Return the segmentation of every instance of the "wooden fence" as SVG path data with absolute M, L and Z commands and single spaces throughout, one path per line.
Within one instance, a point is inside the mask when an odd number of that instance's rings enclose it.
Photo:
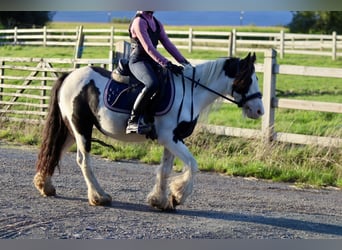
M 67 72 L 73 70 L 75 65 L 98 65 L 112 70 L 116 60 L 111 57 L 106 59 L 54 59 L 32 58 L 10 58 L 0 57 L 0 119 L 19 121 L 23 121 L 33 123 L 43 123 L 47 110 L 50 90 L 53 83 L 61 72 Z M 337 78 L 342 78 L 342 69 L 315 67 L 310 67 L 283 65 L 276 64 L 276 51 L 272 49 L 265 52 L 265 60 L 263 64 L 256 64 L 256 71 L 264 73 L 263 92 L 263 99 L 265 110 L 265 114 L 262 118 L 262 124 L 260 129 L 253 129 L 235 128 L 212 125 L 201 126 L 213 133 L 230 136 L 251 137 L 257 137 L 266 142 L 275 141 L 281 141 L 302 144 L 316 144 L 326 146 L 342 146 L 342 138 L 324 137 L 275 132 L 275 109 L 280 108 L 310 110 L 327 112 L 342 113 L 342 103 L 334 103 L 305 101 L 286 99 L 278 99 L 276 96 L 276 74 L 283 74 L 332 77 Z M 121 46 L 122 49 L 127 49 L 125 46 Z M 189 60 L 194 63 L 195 61 Z
M 53 84 L 59 76 L 64 72 L 69 72 L 73 70 L 77 64 L 78 66 L 87 65 L 94 65 L 106 68 L 111 69 L 117 60 L 110 58 L 106 59 L 55 59 L 33 58 L 4 58 L 0 57 L 0 119 L 14 121 L 23 121 L 29 123 L 43 123 L 47 112 L 48 103 L 51 89 Z
M 275 130 L 275 112 L 276 108 L 280 108 L 315 111 L 329 112 L 342 114 L 342 103 L 321 102 L 313 101 L 296 100 L 276 97 L 276 75 L 279 74 L 294 75 L 342 78 L 342 69 L 332 68 L 284 65 L 276 64 L 276 51 L 272 49 L 265 51 L 264 65 L 256 64 L 256 72 L 263 72 L 264 76 L 263 89 L 263 101 L 265 110 L 265 114 L 262 118 L 262 126 L 260 130 L 227 127 L 212 125 L 205 125 L 205 129 L 212 133 L 230 136 L 234 136 L 250 138 L 260 137 L 266 143 L 273 141 L 279 141 L 300 144 L 342 147 L 342 138 L 336 137 L 327 137 L 308 135 L 277 132 Z
M 263 52 L 267 49 L 272 48 L 278 51 L 281 58 L 286 54 L 309 54 L 314 55 L 329 56 L 334 60 L 338 57 L 342 56 L 342 35 L 338 35 L 334 32 L 328 35 L 318 34 L 295 34 L 282 31 L 278 33 L 256 32 L 240 32 L 235 29 L 229 30 L 228 27 L 226 32 L 196 31 L 193 27 L 186 31 L 181 31 L 167 30 L 168 35 L 178 48 L 187 50 L 190 52 L 197 50 L 213 50 L 225 52 L 229 56 L 234 56 L 238 52 L 243 52 L 252 50 Z M 7 29 L 0 30 L 0 45 L 28 45 L 51 46 L 75 46 L 75 43 L 80 35 L 84 35 L 84 46 L 103 46 L 112 49 L 115 43 L 121 41 L 129 41 L 128 31 L 125 29 L 114 29 L 114 27 L 106 29 L 83 29 L 81 26 L 74 29 L 49 29 L 44 27 L 40 29 Z

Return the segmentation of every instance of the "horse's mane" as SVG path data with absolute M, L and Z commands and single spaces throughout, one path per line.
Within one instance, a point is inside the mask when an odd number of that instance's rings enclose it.
M 226 58 L 220 58 L 216 60 L 211 60 L 203 63 L 196 66 L 201 72 L 200 80 L 202 84 L 207 85 L 211 78 L 212 79 L 216 79 L 220 76 L 219 75 L 223 73 L 223 67 L 226 60 Z

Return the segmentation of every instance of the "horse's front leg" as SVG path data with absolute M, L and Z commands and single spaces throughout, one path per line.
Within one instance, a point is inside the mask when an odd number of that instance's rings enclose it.
M 182 174 L 174 177 L 170 183 L 169 187 L 170 189 L 169 202 L 169 206 L 173 209 L 178 205 L 183 204 L 186 199 L 192 192 L 193 188 L 194 176 L 198 169 L 197 163 L 196 161 L 186 146 L 182 142 L 178 141 L 177 143 L 172 143 L 169 147 L 170 151 L 176 156 L 180 158 L 184 162 L 183 172 Z
M 151 206 L 164 210 L 169 208 L 169 203 L 167 195 L 167 181 L 172 169 L 174 160 L 174 156 L 168 149 L 164 147 L 164 151 L 161 165 L 158 167 L 156 175 L 156 182 L 152 190 L 147 197 L 147 201 Z
M 170 192 L 167 200 L 168 200 L 164 209 L 169 210 L 173 210 L 178 205 L 183 204 L 187 197 L 192 193 L 194 176 L 198 169 L 197 163 L 196 161 L 186 146 L 180 141 L 176 142 L 172 141 L 168 141 L 165 145 L 169 153 L 182 160 L 184 164 L 183 173 L 180 175 L 173 177 L 169 185 Z M 170 170 L 171 170 L 171 165 Z

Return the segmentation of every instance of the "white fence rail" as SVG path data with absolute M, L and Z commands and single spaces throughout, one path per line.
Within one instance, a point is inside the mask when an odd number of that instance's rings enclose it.
M 278 33 L 256 32 L 240 32 L 234 29 L 230 30 L 228 27 L 226 32 L 198 31 L 190 27 L 188 31 L 182 31 L 166 30 L 172 41 L 176 44 L 178 48 L 187 50 L 191 52 L 195 50 L 213 50 L 226 52 L 228 56 L 234 56 L 238 52 L 250 51 L 251 50 L 263 52 L 267 49 L 272 48 L 278 51 L 281 58 L 286 54 L 309 54 L 314 55 L 329 56 L 334 60 L 338 57 L 342 56 L 342 35 L 337 35 L 336 32 L 327 35 L 305 34 L 295 34 L 282 31 Z M 84 46 L 103 46 L 113 48 L 114 44 L 119 41 L 130 41 L 127 29 L 116 29 L 113 27 L 106 29 L 89 29 L 77 27 L 74 29 L 49 29 L 44 27 L 40 29 L 6 29 L 0 30 L 0 45 L 28 45 L 51 46 L 74 46 L 81 31 L 84 35 Z
M 263 98 L 265 113 L 262 119 L 262 126 L 260 130 L 228 127 L 212 125 L 205 125 L 205 129 L 212 133 L 230 136 L 234 136 L 250 138 L 260 137 L 266 143 L 273 141 L 278 141 L 302 144 L 341 147 L 342 145 L 342 138 L 336 137 L 328 137 L 308 135 L 277 132 L 275 130 L 275 108 L 281 108 L 303 110 L 329 112 L 342 114 L 342 103 L 322 102 L 289 99 L 276 97 L 276 75 L 281 74 L 328 77 L 338 78 L 342 78 L 342 69 L 334 68 L 315 67 L 284 65 L 280 65 L 276 63 L 276 51 L 272 49 L 265 52 L 265 60 L 263 65 L 257 64 L 256 67 L 256 71 L 264 73 L 263 92 Z
M 106 59 L 54 59 L 32 58 L 16 58 L 0 57 L 0 119 L 40 123 L 44 122 L 44 118 L 47 110 L 49 97 L 49 92 L 53 83 L 61 72 L 67 72 L 73 70 L 75 64 L 80 65 L 98 65 L 109 69 L 112 68 L 116 60 L 112 58 Z M 276 127 L 274 116 L 276 108 L 283 108 L 342 113 L 342 103 L 337 103 L 317 102 L 296 100 L 277 98 L 275 89 L 276 85 L 276 74 L 286 74 L 342 78 L 342 69 L 333 68 L 309 67 L 285 65 L 278 65 L 276 62 L 276 53 L 273 49 L 265 51 L 265 60 L 263 64 L 256 64 L 256 71 L 264 73 L 263 92 L 263 98 L 265 110 L 265 114 L 262 118 L 262 124 L 260 129 L 252 129 L 236 128 L 212 125 L 202 125 L 210 132 L 229 136 L 252 137 L 258 137 L 266 143 L 274 140 L 302 144 L 316 144 L 324 146 L 334 146 L 338 147 L 342 146 L 342 138 L 336 137 L 325 137 L 275 132 L 274 128 Z

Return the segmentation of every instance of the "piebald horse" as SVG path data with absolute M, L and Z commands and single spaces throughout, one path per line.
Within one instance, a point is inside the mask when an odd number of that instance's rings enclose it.
M 173 210 L 178 205 L 183 204 L 186 199 L 192 192 L 194 175 L 198 170 L 197 162 L 182 140 L 191 134 L 194 128 L 200 112 L 219 97 L 225 98 L 238 105 L 242 110 L 243 114 L 249 118 L 256 119 L 263 115 L 264 110 L 254 65 L 257 56 L 249 54 L 244 58 L 222 58 L 200 64 L 194 67 L 190 65 L 185 67 L 182 75 L 171 75 L 174 82 L 174 98 L 169 110 L 164 114 L 154 116 L 154 125 L 157 142 L 164 147 L 161 164 L 157 170 L 154 187 L 147 197 L 147 202 L 153 207 L 163 210 Z M 105 192 L 99 184 L 92 170 L 90 159 L 92 132 L 94 126 L 105 135 L 121 141 L 139 142 L 147 139 L 145 135 L 125 133 L 129 113 L 115 112 L 104 105 L 105 86 L 111 77 L 111 72 L 99 67 L 86 66 L 75 70 L 58 78 L 52 89 L 49 109 L 44 128 L 42 142 L 36 164 L 36 174 L 34 178 L 34 185 L 43 196 L 53 196 L 57 194 L 52 182 L 52 176 L 61 158 L 68 148 L 76 142 L 77 149 L 76 160 L 81 170 L 88 189 L 88 200 L 91 205 L 110 205 L 112 200 L 111 196 Z M 168 180 L 176 156 L 184 163 L 183 172 L 171 180 L 168 186 Z

